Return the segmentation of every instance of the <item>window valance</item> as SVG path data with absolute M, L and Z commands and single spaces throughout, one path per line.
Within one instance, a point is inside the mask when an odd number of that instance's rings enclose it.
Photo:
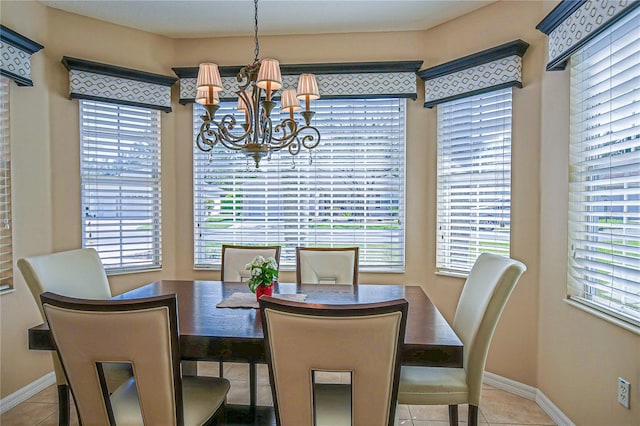
M 14 80 L 20 86 L 34 86 L 31 77 L 31 55 L 41 50 L 44 46 L 19 34 L 3 25 L 0 25 L 0 74 Z
M 171 86 L 178 80 L 174 77 L 156 74 L 64 56 L 62 62 L 69 71 L 70 99 L 86 99 L 148 108 L 171 112 Z
M 315 73 L 322 99 L 341 98 L 395 97 L 417 99 L 417 91 L 416 74 L 423 61 L 400 61 L 398 62 L 380 62 L 290 65 L 281 65 L 281 69 L 283 81 L 283 89 L 296 87 L 299 75 L 303 73 Z M 174 71 L 180 80 L 180 104 L 194 103 L 197 88 L 196 83 L 198 67 L 174 67 Z M 223 89 L 219 95 L 221 100 L 229 100 L 236 99 L 237 82 L 236 77 L 242 66 L 222 66 L 220 70 L 223 85 Z
M 636 0 L 563 0 L 535 27 L 548 36 L 548 63 L 546 68 L 548 71 L 565 69 L 567 61 L 571 55 L 588 41 L 639 5 L 640 1 Z
M 440 103 L 511 86 L 522 87 L 521 77 L 522 71 L 522 58 L 527 49 L 529 44 L 521 40 L 517 40 L 467 56 L 418 72 L 418 76 L 425 81 L 425 107 L 430 108 Z

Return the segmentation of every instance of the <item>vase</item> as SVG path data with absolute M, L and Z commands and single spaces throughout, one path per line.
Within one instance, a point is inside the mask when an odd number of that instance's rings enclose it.
M 260 284 L 256 289 L 256 300 L 259 300 L 262 295 L 272 296 L 273 290 L 273 285 L 265 286 L 264 284 Z

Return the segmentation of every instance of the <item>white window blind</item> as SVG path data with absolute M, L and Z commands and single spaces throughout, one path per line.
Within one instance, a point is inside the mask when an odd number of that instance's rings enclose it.
M 373 99 L 332 99 L 315 101 L 313 106 L 317 113 L 312 123 L 321 131 L 321 144 L 311 153 L 304 151 L 294 158 L 286 151 L 273 154 L 271 159 L 262 161 L 258 170 L 244 155 L 216 146 L 211 156 L 194 148 L 194 238 L 195 266 L 199 268 L 219 267 L 221 244 L 282 245 L 281 266 L 292 270 L 295 266 L 295 247 L 300 246 L 331 247 L 360 246 L 360 269 L 399 271 L 404 270 L 405 158 L 405 100 L 395 98 Z M 199 129 L 204 108 L 196 104 L 194 108 L 194 133 Z M 216 118 L 234 111 L 236 102 L 222 102 Z M 278 111 L 274 110 L 274 121 L 278 120 Z
M 97 250 L 108 273 L 131 272 L 161 268 L 161 222 L 160 179 L 160 114 L 157 110 L 100 102 L 80 100 L 81 153 L 82 229 L 83 247 L 92 247 Z
M 10 80 L 4 77 L 0 77 L 0 290 L 4 290 L 13 287 L 13 277 L 12 234 L 11 205 L 11 168 L 9 116 L 9 94 Z
M 571 113 L 568 292 L 570 297 L 640 326 L 640 30 L 640 8 L 637 8 L 591 41 L 571 57 Z
M 508 256 L 510 252 L 510 207 L 512 88 L 506 88 L 443 103 L 438 106 L 437 231 L 436 267 L 438 271 L 465 274 L 469 272 L 478 255 L 483 252 L 491 252 Z

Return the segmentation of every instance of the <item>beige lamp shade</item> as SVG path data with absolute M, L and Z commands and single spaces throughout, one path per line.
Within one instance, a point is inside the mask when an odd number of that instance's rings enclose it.
M 272 91 L 280 89 L 282 86 L 282 78 L 279 63 L 276 59 L 265 59 L 261 61 L 261 65 L 259 70 L 256 85 L 261 88 L 267 90 L 268 88 Z
M 218 92 L 211 87 L 202 87 L 197 89 L 197 94 L 195 100 L 196 103 L 203 105 L 215 105 L 219 104 Z
M 287 89 L 282 92 L 281 102 L 281 106 L 282 110 L 287 111 L 297 111 L 301 109 L 301 106 L 296 96 L 296 91 L 293 89 Z
M 219 71 L 217 64 L 213 63 L 200 63 L 197 79 L 197 88 L 208 87 L 213 87 L 213 91 L 218 91 L 222 90 L 222 83 Z
M 309 100 L 316 100 L 320 98 L 318 86 L 316 80 L 315 75 L 311 74 L 301 74 L 299 77 L 297 92 L 298 99 L 306 99 L 307 95 Z

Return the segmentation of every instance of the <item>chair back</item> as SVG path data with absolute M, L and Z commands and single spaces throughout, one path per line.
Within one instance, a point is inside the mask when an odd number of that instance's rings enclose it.
M 278 425 L 313 425 L 328 424 L 334 426 L 343 424 L 376 426 L 394 424 L 401 359 L 401 347 L 404 340 L 408 303 L 405 299 L 378 303 L 355 305 L 314 305 L 262 296 L 259 301 L 274 404 Z M 320 385 L 314 381 L 315 372 L 339 372 L 350 373 L 351 381 L 350 390 L 323 397 L 321 392 L 332 387 L 343 390 L 345 385 Z
M 337 248 L 325 248 L 297 247 L 296 252 L 296 261 L 297 265 L 296 272 L 297 284 L 340 284 L 357 285 L 358 279 L 358 271 L 359 247 Z
M 245 266 L 252 261 L 255 257 L 259 255 L 265 258 L 271 257 L 275 258 L 277 264 L 279 264 L 281 246 L 251 246 L 229 245 L 222 245 L 221 278 L 222 281 L 241 282 L 247 281 L 250 277 L 250 271 L 246 270 Z
M 505 257 L 488 253 L 482 253 L 477 259 L 468 276 L 459 299 L 452 327 L 464 344 L 464 366 L 468 383 L 470 403 L 477 405 L 479 403 L 484 370 L 489 347 L 499 319 L 508 300 L 520 277 L 526 270 L 526 266 L 521 262 Z
M 107 299 L 111 297 L 111 292 L 106 273 L 96 250 L 92 248 L 84 248 L 50 254 L 23 258 L 17 260 L 17 265 L 23 276 L 35 300 L 44 321 L 45 317 L 39 296 L 44 292 L 51 292 L 62 295 L 87 299 Z M 56 355 L 52 353 L 57 384 L 65 384 L 64 375 L 59 360 Z
M 113 301 L 101 301 L 71 298 L 46 292 L 41 295 L 42 306 L 51 330 L 55 346 L 76 403 L 81 423 L 93 425 L 129 424 L 128 419 L 143 418 L 144 424 L 183 425 L 182 388 L 177 320 L 177 300 L 175 294 L 135 300 Z M 124 410 L 112 411 L 110 396 L 107 391 L 102 363 L 130 363 L 133 369 L 139 405 L 134 401 Z

